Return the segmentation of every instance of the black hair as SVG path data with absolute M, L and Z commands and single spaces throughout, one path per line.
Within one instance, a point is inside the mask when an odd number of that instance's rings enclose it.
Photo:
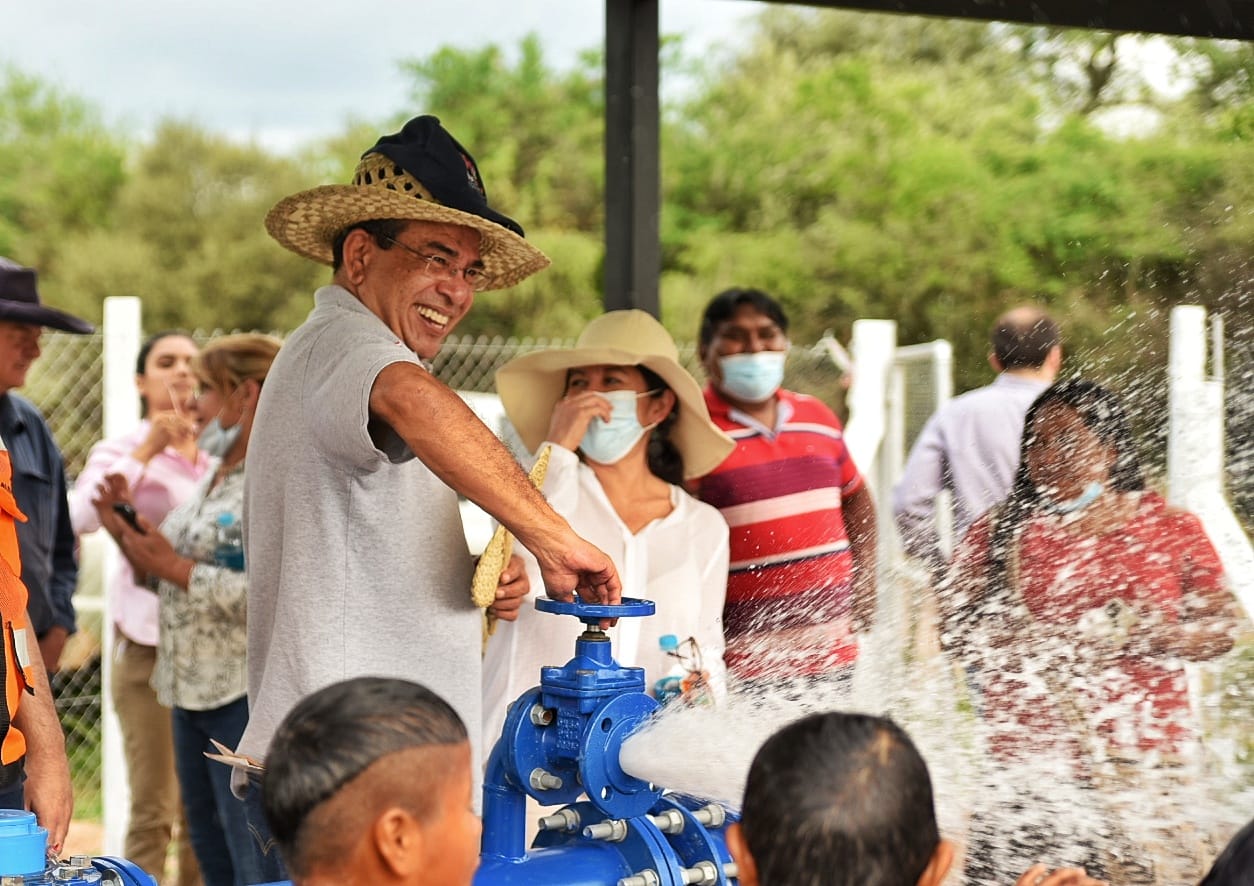
M 190 333 L 176 329 L 166 329 L 153 334 L 142 343 L 138 353 L 136 365 L 136 375 L 142 376 L 146 375 L 147 361 L 155 345 L 162 340 L 171 337 L 179 337 L 194 341 Z M 141 417 L 146 417 L 148 413 L 148 404 L 145 398 L 141 396 Z
M 1247 886 L 1254 881 L 1254 820 L 1251 820 L 1232 838 L 1198 886 Z
M 876 716 L 832 711 L 810 715 L 784 727 L 764 743 L 752 761 L 743 802 L 741 826 L 762 883 L 775 886 L 913 886 L 926 869 L 940 842 L 930 777 L 924 761 L 908 735 L 891 720 Z
M 420 684 L 396 678 L 362 677 L 333 684 L 305 697 L 288 713 L 274 734 L 268 751 L 262 789 L 263 812 L 284 860 L 295 873 L 304 870 L 310 835 L 301 831 L 313 811 L 376 762 L 393 753 L 412 749 L 458 745 L 468 740 L 467 729 L 454 709 L 438 695 Z
M 1043 311 L 1037 308 L 1025 307 L 1006 312 L 997 319 L 990 333 L 990 341 L 995 357 L 1004 369 L 1029 368 L 1039 368 L 1044 364 L 1053 348 L 1061 344 L 1061 330 L 1057 323 Z
M 732 288 L 719 293 L 709 302 L 704 310 L 699 331 L 699 343 L 702 349 L 711 343 L 720 325 L 733 317 L 740 307 L 748 305 L 769 318 L 784 332 L 788 331 L 788 318 L 779 302 L 769 295 L 757 289 L 745 288 Z
M 343 263 L 343 244 L 353 230 L 362 230 L 369 234 L 380 249 L 391 249 L 393 245 L 392 240 L 398 238 L 411 221 L 403 219 L 371 219 L 351 225 L 338 233 L 332 242 L 332 271 L 338 271 Z
M 646 449 L 648 466 L 651 472 L 661 479 L 674 485 L 682 485 L 684 477 L 684 464 L 682 454 L 673 441 L 670 435 L 680 415 L 680 403 L 676 394 L 675 404 L 670 413 L 660 421 L 656 427 L 652 429 Z M 646 389 L 654 399 L 660 398 L 664 392 L 671 389 L 660 376 L 643 365 L 636 366 L 644 377 Z
M 1028 454 L 1035 444 L 1034 421 L 1040 413 L 1051 406 L 1063 406 L 1076 412 L 1087 429 L 1114 450 L 1116 456 L 1105 487 L 1114 491 L 1136 491 L 1144 489 L 1145 484 L 1135 443 L 1123 405 L 1115 393 L 1094 382 L 1082 379 L 1069 379 L 1050 385 L 1030 406 L 1025 417 L 1020 449 L 1020 460 L 1014 483 L 1008 496 L 993 511 L 993 531 L 990 539 L 987 593 L 1005 593 L 1008 589 L 1008 558 L 1011 545 L 1015 543 L 1020 527 L 1042 504 L 1041 493 L 1029 473 Z

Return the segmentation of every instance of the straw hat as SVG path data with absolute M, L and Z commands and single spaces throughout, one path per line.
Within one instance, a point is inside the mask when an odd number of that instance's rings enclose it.
M 324 264 L 332 264 L 332 241 L 348 227 L 368 220 L 399 219 L 455 224 L 471 228 L 481 233 L 480 256 L 490 280 L 487 289 L 508 288 L 549 265 L 549 258 L 525 240 L 521 225 L 490 207 L 475 161 L 440 124 L 436 117 L 427 115 L 411 119 L 398 133 L 384 137 L 362 156 L 351 185 L 325 185 L 283 198 L 267 215 L 265 223 L 268 233 L 287 249 Z
M 530 450 L 534 451 L 546 438 L 553 409 L 565 392 L 567 369 L 593 365 L 625 365 L 646 367 L 661 377 L 676 395 L 679 408 L 676 422 L 671 431 L 671 439 L 683 456 L 685 480 L 709 473 L 733 451 L 735 443 L 711 422 L 702 392 L 694 378 L 681 366 L 673 339 L 656 319 L 642 310 L 623 310 L 606 313 L 588 324 L 573 349 L 555 349 L 531 352 L 508 361 L 495 375 L 496 387 L 509 420 Z
M 46 327 L 76 334 L 88 334 L 95 330 L 91 323 L 69 314 L 42 304 L 37 289 L 37 274 L 35 270 L 21 265 L 0 256 L 0 320 Z

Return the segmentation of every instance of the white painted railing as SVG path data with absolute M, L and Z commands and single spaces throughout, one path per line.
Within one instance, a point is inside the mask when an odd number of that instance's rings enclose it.
M 1222 321 L 1213 317 L 1208 335 L 1206 310 L 1197 306 L 1177 306 L 1171 312 L 1169 360 L 1168 493 L 1170 502 L 1199 516 L 1219 554 L 1232 588 L 1248 616 L 1254 617 L 1254 549 L 1230 507 L 1226 493 L 1224 471 L 1224 386 Z M 1207 373 L 1208 355 L 1211 371 Z

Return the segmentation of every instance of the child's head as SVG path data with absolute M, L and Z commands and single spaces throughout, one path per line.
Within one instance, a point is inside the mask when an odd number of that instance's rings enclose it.
M 352 871 L 372 882 L 392 884 L 431 883 L 468 886 L 478 862 L 481 826 L 472 806 L 470 748 L 464 724 L 449 705 L 425 687 L 399 679 L 363 677 L 328 686 L 297 703 L 277 730 L 268 753 L 262 794 L 265 814 L 284 860 L 296 883 L 312 878 L 329 879 L 340 871 Z
M 830 712 L 808 716 L 787 726 L 768 739 L 754 758 L 747 781 L 740 824 L 731 829 L 727 839 L 739 864 L 743 886 L 913 886 L 941 882 L 952 860 L 952 847 L 940 840 L 927 766 L 906 733 L 888 719 L 867 715 Z

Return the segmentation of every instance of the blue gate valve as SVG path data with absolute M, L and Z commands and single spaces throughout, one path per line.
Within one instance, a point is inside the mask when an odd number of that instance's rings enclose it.
M 721 806 L 663 794 L 663 788 L 624 772 L 618 762 L 623 742 L 651 719 L 660 705 L 646 693 L 644 669 L 618 665 L 611 653 L 611 640 L 600 626 L 602 620 L 654 615 L 653 601 L 626 598 L 617 606 L 541 599 L 535 608 L 551 614 L 576 616 L 586 627 L 576 642 L 575 656 L 563 666 L 542 667 L 539 684 L 511 703 L 501 736 L 490 755 L 485 776 L 481 864 L 475 879 L 476 886 L 532 883 L 667 886 L 686 884 L 729 884 L 736 875 L 723 835 L 727 817 Z M 526 849 L 526 799 L 528 795 L 544 806 L 563 806 L 544 818 L 531 852 Z

